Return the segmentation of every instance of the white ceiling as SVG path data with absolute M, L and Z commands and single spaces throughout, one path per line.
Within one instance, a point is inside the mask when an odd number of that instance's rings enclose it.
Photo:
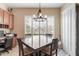
M 4 3 L 5 5 L 11 8 L 38 8 L 39 7 L 39 3 Z M 42 3 L 40 4 L 42 8 L 59 8 L 65 4 L 63 3 Z

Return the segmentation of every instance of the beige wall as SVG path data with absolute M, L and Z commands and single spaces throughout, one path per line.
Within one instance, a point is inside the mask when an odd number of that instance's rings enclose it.
M 20 9 L 22 8 L 18 8 L 13 10 L 14 16 L 14 28 L 13 32 L 17 33 L 18 35 L 18 37 L 24 37 L 24 16 L 27 15 L 32 15 L 38 12 L 37 11 L 38 9 L 33 8 L 29 8 L 25 9 L 25 8 Z M 60 31 L 60 28 L 59 30 L 60 26 L 60 9 L 56 8 L 52 9 L 54 8 L 48 8 L 50 9 L 45 8 L 47 9 L 42 9 L 42 13 L 45 14 L 50 15 L 54 15 L 56 20 L 55 23 L 55 37 L 59 37 L 60 33 L 59 35 Z
M 1 3 L 0 4 L 0 8 L 7 11 L 7 8 L 9 8 L 5 5 Z

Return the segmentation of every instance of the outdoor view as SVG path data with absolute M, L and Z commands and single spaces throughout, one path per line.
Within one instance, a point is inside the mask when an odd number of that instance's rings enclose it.
M 39 30 L 40 30 L 40 34 L 53 34 L 54 30 L 54 25 L 55 21 L 53 20 L 55 20 L 54 16 L 50 16 L 47 18 L 47 22 L 46 20 L 42 22 L 40 22 L 40 25 L 38 21 L 35 21 L 34 18 L 33 20 L 31 16 L 26 16 L 25 19 L 25 34 L 39 34 Z M 39 28 L 39 26 L 40 26 L 40 27 Z
M 38 46 L 38 45 L 36 45 L 34 46 L 34 44 L 36 44 L 36 43 L 28 43 L 30 46 L 33 46 L 34 48 L 38 48 L 40 46 L 44 45 L 43 43 L 47 44 L 46 43 L 48 43 L 51 42 L 52 39 L 53 37 L 53 32 L 54 32 L 54 25 L 55 25 L 55 21 L 54 20 L 56 19 L 53 16 L 49 16 L 46 21 L 46 19 L 44 21 L 41 21 L 41 22 L 37 21 L 35 19 L 32 19 L 32 17 L 31 16 L 27 16 L 25 17 L 25 38 L 27 38 L 28 40 L 26 40 L 27 43 L 28 41 L 32 41 L 32 40 L 40 44 L 40 45 Z M 37 20 L 39 20 L 38 18 Z M 39 19 L 42 20 L 42 19 Z M 39 41 L 41 41 L 39 42 Z M 40 42 L 42 42 L 40 43 Z

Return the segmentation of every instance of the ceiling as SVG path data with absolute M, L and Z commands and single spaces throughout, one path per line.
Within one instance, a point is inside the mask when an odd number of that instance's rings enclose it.
M 4 3 L 7 7 L 12 8 L 38 8 L 39 7 L 39 3 Z M 59 8 L 65 4 L 63 3 L 40 3 L 41 7 L 44 8 Z

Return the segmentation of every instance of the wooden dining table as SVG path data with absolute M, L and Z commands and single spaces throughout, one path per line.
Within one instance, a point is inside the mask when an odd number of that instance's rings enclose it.
M 40 39 L 38 35 L 34 35 L 36 36 L 28 37 L 24 38 L 22 41 L 22 43 L 26 45 L 28 48 L 32 49 L 35 54 L 36 52 L 35 56 L 36 54 L 39 55 L 40 55 L 39 51 L 43 48 L 48 46 L 52 44 L 52 41 L 53 37 L 46 36 L 44 35 L 40 35 Z M 39 53 L 37 53 L 37 52 L 38 52 Z

